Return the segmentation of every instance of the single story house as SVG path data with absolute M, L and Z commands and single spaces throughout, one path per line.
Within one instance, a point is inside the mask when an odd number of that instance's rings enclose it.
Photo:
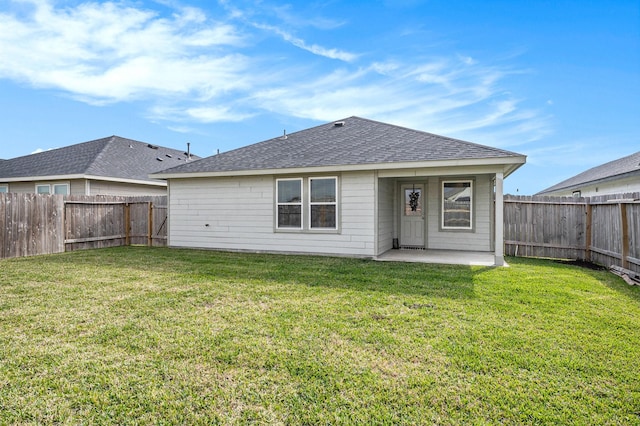
M 640 192 L 640 151 L 628 156 L 594 167 L 548 188 L 535 195 L 565 196 L 588 197 L 594 196 Z
M 166 195 L 166 181 L 149 177 L 149 174 L 180 165 L 197 158 L 184 151 L 167 148 L 116 136 L 108 137 L 11 159 L 0 161 L 0 192 L 61 194 L 82 195 Z
M 154 178 L 168 180 L 169 210 L 168 246 L 228 250 L 323 254 L 374 258 L 394 248 L 460 250 L 494 252 L 496 265 L 503 265 L 503 180 L 526 162 L 524 155 L 358 117 L 350 117 L 199 160 L 154 174 Z

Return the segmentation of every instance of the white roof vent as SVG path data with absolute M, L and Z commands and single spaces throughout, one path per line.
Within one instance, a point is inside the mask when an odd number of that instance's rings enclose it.
M 334 127 L 343 127 L 345 123 L 344 121 L 338 121 L 333 123 L 334 125 Z

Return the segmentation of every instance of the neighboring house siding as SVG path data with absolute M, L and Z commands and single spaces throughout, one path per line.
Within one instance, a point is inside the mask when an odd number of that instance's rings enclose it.
M 166 195 L 166 186 L 155 186 L 134 184 L 115 182 L 79 179 L 73 180 L 43 180 L 16 182 L 12 182 L 8 183 L 8 192 L 23 193 L 35 193 L 37 184 L 53 185 L 57 184 L 69 184 L 70 195 L 112 195 L 127 196 L 150 195 Z M 90 189 L 87 194 L 87 187 Z
M 378 255 L 379 255 L 393 248 L 394 228 L 394 218 L 399 208 L 394 197 L 395 187 L 396 184 L 395 179 L 379 179 L 378 184 L 378 219 L 379 223 L 378 236 Z
M 572 196 L 576 191 L 580 191 L 580 197 L 588 197 L 615 194 L 640 192 L 640 176 L 636 176 L 627 178 L 614 180 L 606 182 L 586 184 L 583 186 L 576 187 L 569 189 L 545 193 L 544 195 L 555 196 Z
M 492 189 L 490 175 L 474 176 L 475 191 L 474 196 L 474 231 L 440 230 L 441 213 L 440 190 L 440 180 L 436 178 L 430 178 L 428 184 L 428 201 L 427 212 L 428 216 L 427 233 L 428 238 L 427 249 L 443 249 L 458 250 L 463 249 L 473 251 L 491 251 L 491 237 L 492 239 L 490 224 L 492 200 Z
M 372 172 L 359 173 L 345 173 L 339 177 L 339 207 L 340 233 L 330 231 L 324 232 L 274 231 L 274 189 L 275 181 L 274 176 L 171 180 L 170 187 L 169 244 L 175 247 L 195 247 L 217 249 L 284 252 L 315 253 L 373 256 L 374 248 L 373 228 L 374 224 L 374 177 Z
M 85 192 L 74 192 L 79 188 L 84 189 L 84 181 L 72 180 L 34 180 L 36 181 L 31 181 L 11 182 L 8 184 L 9 188 L 9 192 L 20 193 L 36 193 L 36 186 L 41 184 L 48 185 L 64 184 L 69 185 L 71 194 L 78 194 L 82 195 Z
M 130 183 L 126 183 L 107 181 L 89 180 L 89 195 L 109 195 L 128 196 L 151 195 L 167 195 L 166 186 L 159 186 L 143 185 Z

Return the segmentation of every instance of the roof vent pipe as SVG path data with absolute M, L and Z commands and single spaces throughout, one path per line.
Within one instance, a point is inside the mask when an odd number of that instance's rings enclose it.
M 283 132 L 283 136 L 281 138 L 282 140 L 286 140 L 288 137 L 286 133 L 286 129 L 284 129 Z
M 191 158 L 190 149 L 190 142 L 187 142 L 187 160 L 188 162 Z

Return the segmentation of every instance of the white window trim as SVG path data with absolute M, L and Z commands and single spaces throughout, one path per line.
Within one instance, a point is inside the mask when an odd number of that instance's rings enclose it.
M 473 179 L 450 179 L 448 180 L 442 180 L 440 187 L 440 217 L 441 215 L 440 228 L 443 230 L 452 230 L 473 231 L 474 227 L 474 218 L 475 202 L 474 191 L 475 191 Z M 445 198 L 444 200 L 445 193 L 444 188 L 447 183 L 470 183 L 470 206 L 469 217 L 470 221 L 468 227 L 458 226 L 445 226 Z
M 302 178 L 277 178 L 276 181 L 275 206 L 275 221 L 276 229 L 281 230 L 292 230 L 298 231 L 304 229 L 304 197 L 304 183 Z M 299 205 L 301 208 L 301 222 L 300 227 L 292 227 L 288 226 L 284 227 L 281 227 L 278 220 L 278 213 L 280 205 Z M 299 181 L 301 194 L 300 195 L 300 203 L 279 203 L 279 181 Z
M 309 202 L 308 217 L 309 229 L 313 231 L 321 231 L 325 230 L 330 231 L 334 231 L 338 229 L 339 208 L 338 201 L 338 176 L 314 176 L 308 178 L 308 186 Z M 311 212 L 311 205 L 335 205 L 335 227 L 312 227 Z M 311 182 L 314 180 L 321 180 L 332 179 L 334 180 L 334 184 L 335 202 L 311 202 Z

